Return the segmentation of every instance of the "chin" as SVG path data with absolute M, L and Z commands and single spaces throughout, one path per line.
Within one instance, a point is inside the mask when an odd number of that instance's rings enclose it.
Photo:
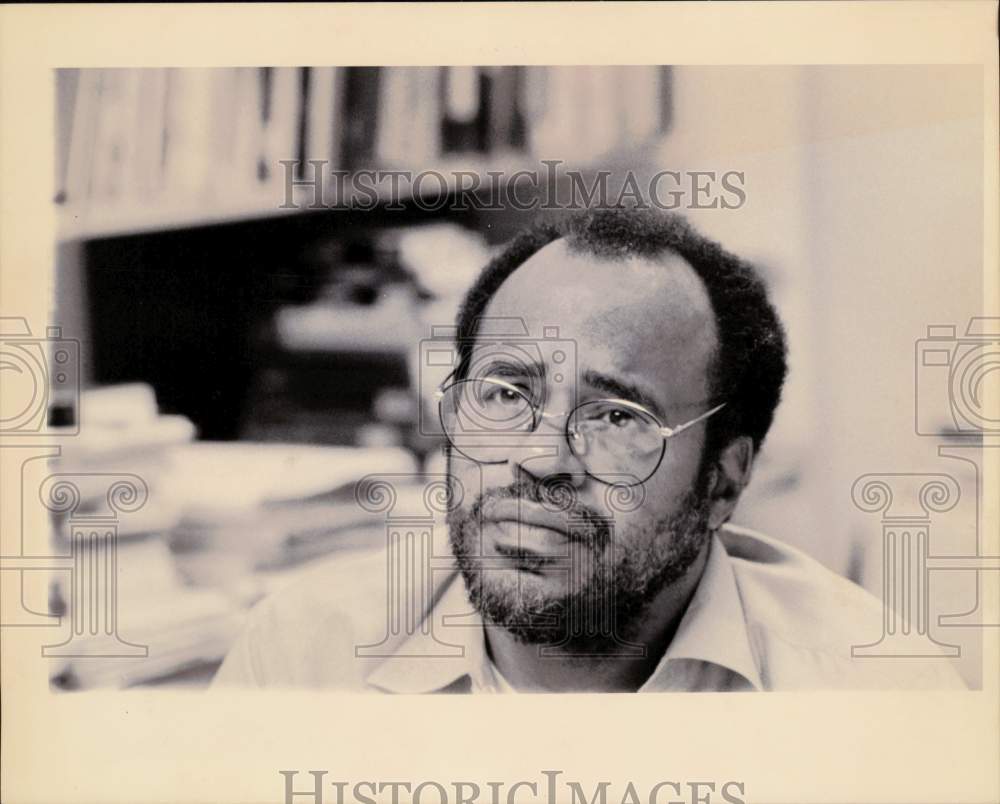
M 516 570 L 509 570 L 482 572 L 478 567 L 465 565 L 460 559 L 460 565 L 470 601 L 487 624 L 504 628 L 520 640 L 530 642 L 552 641 L 552 632 L 561 633 L 559 625 L 566 605 L 565 581 Z

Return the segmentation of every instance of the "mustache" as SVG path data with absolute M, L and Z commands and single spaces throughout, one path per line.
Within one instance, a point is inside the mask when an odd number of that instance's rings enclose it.
M 594 546 L 602 545 L 610 539 L 611 530 L 609 517 L 602 515 L 594 509 L 580 502 L 577 490 L 568 482 L 556 480 L 536 482 L 517 481 L 507 486 L 489 489 L 476 497 L 470 509 L 470 518 L 481 522 L 484 505 L 501 500 L 522 500 L 540 505 L 550 511 L 564 514 L 575 523 L 569 537 L 575 541 L 582 541 Z

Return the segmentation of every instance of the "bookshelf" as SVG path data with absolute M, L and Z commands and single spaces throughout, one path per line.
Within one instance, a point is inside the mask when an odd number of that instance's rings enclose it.
M 57 315 L 84 340 L 84 385 L 150 382 L 167 411 L 191 417 L 203 439 L 321 439 L 338 445 L 372 410 L 337 410 L 338 427 L 308 400 L 292 416 L 253 421 L 246 408 L 265 411 L 274 388 L 265 380 L 275 376 L 292 388 L 307 374 L 341 386 L 344 367 L 367 366 L 372 376 L 350 375 L 359 384 L 399 383 L 398 357 L 379 364 L 367 344 L 357 344 L 355 351 L 291 356 L 268 342 L 278 309 L 310 302 L 342 267 L 308 256 L 315 249 L 378 241 L 387 230 L 446 222 L 478 232 L 494 245 L 512 235 L 533 214 L 515 210 L 476 212 L 445 203 L 424 203 L 463 192 L 461 175 L 500 174 L 504 183 L 521 170 L 542 171 L 541 159 L 559 158 L 567 169 L 636 168 L 636 155 L 652 152 L 671 124 L 671 72 L 663 67 L 260 67 L 195 69 L 162 68 L 57 70 L 57 274 L 62 288 Z M 353 177 L 370 170 L 433 172 L 443 180 L 426 181 L 417 191 L 405 181 L 391 198 L 384 183 L 374 194 L 351 190 Z M 340 187 L 328 180 L 319 206 L 311 186 L 287 184 L 313 177 L 311 162 L 343 176 Z
M 522 169 L 538 169 L 541 158 L 559 158 L 572 167 L 602 166 L 663 136 L 670 124 L 670 71 L 660 67 L 283 67 L 96 69 L 57 71 L 57 171 L 58 239 L 67 242 L 292 215 L 314 201 L 311 187 L 294 187 L 292 204 L 287 204 L 284 161 L 294 163 L 295 177 L 302 180 L 308 160 L 320 160 L 331 171 L 388 170 L 435 171 L 447 180 L 446 192 L 456 191 L 456 171 L 513 173 Z
M 317 211 L 315 190 L 308 186 L 295 185 L 287 198 L 283 186 L 279 193 L 271 189 L 257 189 L 238 198 L 226 198 L 210 193 L 198 200 L 180 197 L 158 198 L 155 203 L 141 204 L 124 202 L 63 204 L 59 213 L 57 237 L 60 242 L 82 241 L 189 228 L 283 217 Z M 501 173 L 506 176 L 531 168 L 531 162 L 512 152 L 480 159 L 455 158 L 419 168 L 444 179 L 428 182 L 419 195 L 404 182 L 400 182 L 399 191 L 391 197 L 396 204 L 405 204 L 419 198 L 434 202 L 439 190 L 449 197 L 459 191 L 462 173 Z M 370 204 L 370 195 L 350 191 L 351 176 L 342 179 L 347 192 L 340 194 L 331 192 L 332 182 L 326 181 L 327 191 L 320 204 L 320 210 L 336 213 L 349 211 L 353 204 Z M 390 202 L 387 193 L 381 191 L 375 207 Z M 386 166 L 380 170 L 403 170 L 395 166 Z

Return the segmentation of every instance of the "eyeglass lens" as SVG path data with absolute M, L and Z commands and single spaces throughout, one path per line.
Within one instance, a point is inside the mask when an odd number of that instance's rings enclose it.
M 460 381 L 447 388 L 441 400 L 442 425 L 451 444 L 469 459 L 483 463 L 496 463 L 505 460 L 499 449 L 526 445 L 527 440 L 507 437 L 532 433 L 537 427 L 540 410 L 521 389 L 504 381 L 485 379 Z M 609 401 L 595 401 L 582 404 L 572 411 L 567 422 L 570 449 L 584 464 L 590 475 L 618 483 L 623 477 L 641 481 L 654 472 L 662 456 L 664 442 L 658 421 L 639 409 Z

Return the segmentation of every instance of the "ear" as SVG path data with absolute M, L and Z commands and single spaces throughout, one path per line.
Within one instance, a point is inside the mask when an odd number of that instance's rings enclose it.
M 712 467 L 708 493 L 710 503 L 709 520 L 709 529 L 715 531 L 728 521 L 751 477 L 754 455 L 752 440 L 745 435 L 733 440 L 723 449 Z

